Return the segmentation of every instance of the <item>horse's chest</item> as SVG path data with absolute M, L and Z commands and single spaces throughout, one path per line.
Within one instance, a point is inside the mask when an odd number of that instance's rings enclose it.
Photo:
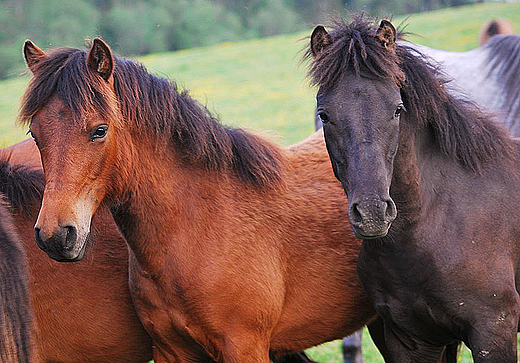
M 416 258 L 412 255 L 368 253 L 363 249 L 358 260 L 360 278 L 369 298 L 375 309 L 385 320 L 417 336 L 429 335 L 425 338 L 430 340 L 436 336 L 440 338 L 445 335 L 451 330 L 450 306 L 450 301 L 443 301 L 442 296 L 444 276 L 429 265 L 428 261 L 421 258 Z M 427 325 L 429 329 L 424 329 Z
M 161 341 L 165 344 L 174 337 L 182 337 L 182 339 L 190 339 L 193 323 L 182 301 L 185 297 L 182 287 L 174 283 L 167 283 L 162 280 L 155 279 L 153 274 L 147 271 L 141 269 L 136 265 L 130 264 L 129 273 L 129 286 L 136 311 L 144 327 L 154 340 Z

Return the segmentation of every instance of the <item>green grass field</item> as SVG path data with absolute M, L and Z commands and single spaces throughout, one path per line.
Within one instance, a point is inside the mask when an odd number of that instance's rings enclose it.
M 306 66 L 299 64 L 303 49 L 308 43 L 309 31 L 257 40 L 219 44 L 214 46 L 170 53 L 153 54 L 139 59 L 154 73 L 176 80 L 181 87 L 191 90 L 192 95 L 221 117 L 223 123 L 247 128 L 270 136 L 286 146 L 301 140 L 314 130 L 315 90 L 309 87 L 306 77 Z M 476 47 L 479 30 L 484 22 L 495 17 L 508 17 L 520 33 L 520 4 L 486 3 L 413 15 L 406 19 L 407 31 L 416 33 L 408 39 L 439 49 L 463 51 Z M 7 146 L 23 139 L 27 130 L 15 125 L 19 102 L 29 78 L 26 74 L 19 77 L 0 82 L 0 146 Z M 310 350 L 311 357 L 323 362 L 341 362 L 340 341 L 335 341 Z M 383 361 L 365 331 L 364 348 L 365 363 L 378 363 Z M 472 362 L 466 350 L 461 357 L 459 362 Z M 406 17 L 396 17 L 392 22 L 399 25 Z

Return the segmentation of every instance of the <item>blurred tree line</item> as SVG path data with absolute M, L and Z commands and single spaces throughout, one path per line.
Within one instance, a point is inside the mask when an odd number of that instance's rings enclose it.
M 322 0 L 315 1 L 309 0 L 91 0 L 0 0 L 0 79 L 17 74 L 23 67 L 21 48 L 25 39 L 30 39 L 43 49 L 59 46 L 71 46 L 82 47 L 84 39 L 101 35 L 118 54 L 129 56 L 161 51 L 170 51 L 240 39 L 261 37 L 308 28 L 321 21 L 325 21 L 332 14 L 344 13 L 348 10 L 365 10 L 374 15 L 402 14 L 479 1 L 475 0 Z

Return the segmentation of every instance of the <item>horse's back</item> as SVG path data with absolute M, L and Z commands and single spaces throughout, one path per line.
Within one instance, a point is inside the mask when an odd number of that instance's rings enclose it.
M 0 150 L 1 160 L 5 160 L 12 164 L 21 164 L 33 167 L 41 168 L 41 163 L 40 154 L 34 141 L 32 138 L 27 138 L 27 139 L 5 148 Z
M 453 95 L 471 100 L 484 110 L 493 113 L 498 121 L 502 123 L 516 135 L 520 135 L 520 125 L 517 118 L 520 113 L 520 93 L 517 86 L 518 76 L 520 72 L 520 36 L 515 34 L 500 34 L 494 36 L 484 45 L 469 51 L 461 52 L 449 52 L 411 43 L 403 43 L 427 56 L 434 64 L 438 64 L 442 72 L 447 75 L 448 82 L 447 87 Z
M 0 323 L 0 360 L 5 363 L 28 363 L 37 361 L 37 356 L 34 347 L 35 324 L 33 320 L 33 314 L 29 296 L 27 261 L 22 245 L 18 236 L 15 232 L 10 213 L 2 201 L 0 205 Z

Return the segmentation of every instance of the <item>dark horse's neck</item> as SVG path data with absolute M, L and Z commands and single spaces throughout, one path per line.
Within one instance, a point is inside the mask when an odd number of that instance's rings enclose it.
M 489 168 L 508 170 L 513 159 L 511 153 L 513 146 L 508 132 L 468 101 L 456 98 L 447 92 L 443 76 L 434 65 L 429 64 L 416 52 L 406 47 L 399 47 L 397 50 L 407 82 L 402 85 L 401 92 L 407 111 L 402 117 L 400 123 L 400 141 L 395 161 L 391 189 L 391 196 L 397 206 L 398 216 L 391 230 L 410 230 L 427 210 L 431 210 L 439 195 L 457 191 L 469 182 L 486 174 L 490 177 Z
M 418 135 L 413 135 L 411 131 L 405 128 L 400 131 L 400 137 L 398 149 L 394 162 L 393 176 L 390 188 L 390 194 L 396 205 L 398 213 L 396 220 L 393 223 L 390 233 L 397 231 L 402 232 L 407 231 L 415 225 L 415 220 L 420 214 L 424 206 L 423 201 L 425 191 L 421 183 L 422 175 L 420 166 L 421 160 L 420 139 L 427 140 L 428 136 L 425 132 Z
M 494 124 L 491 120 L 483 125 L 483 130 L 489 129 L 496 133 L 502 144 L 495 147 L 489 145 L 495 143 L 492 133 L 488 134 L 484 131 L 471 140 L 474 145 L 491 148 L 488 155 L 479 155 L 480 159 L 476 160 L 474 165 L 465 162 L 462 158 L 455 155 L 446 153 L 439 144 L 442 140 L 430 124 L 419 126 L 415 123 L 408 123 L 405 118 L 402 122 L 398 151 L 394 163 L 393 175 L 390 192 L 398 211 L 398 215 L 392 226 L 389 236 L 400 239 L 397 235 L 403 236 L 412 235 L 419 222 L 424 225 L 425 219 L 435 218 L 435 213 L 439 212 L 437 204 L 442 201 L 444 208 L 450 208 L 449 203 L 454 202 L 459 191 L 473 185 L 477 187 L 484 185 L 493 185 L 497 188 L 499 183 L 506 183 L 513 178 L 504 176 L 509 175 L 517 158 L 513 152 L 514 145 L 509 138 L 502 138 L 502 128 Z M 474 190 L 475 195 L 479 195 L 482 191 Z M 461 119 L 460 122 L 473 121 Z M 507 189 L 503 184 L 501 187 Z

